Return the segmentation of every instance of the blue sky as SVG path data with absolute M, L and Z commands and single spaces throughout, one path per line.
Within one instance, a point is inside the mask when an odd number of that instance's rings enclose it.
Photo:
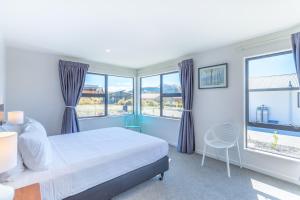
M 142 78 L 142 86 L 145 87 L 159 87 L 160 85 L 160 76 L 158 75 L 154 76 L 153 76 Z M 173 85 L 179 85 L 180 83 L 179 77 L 179 73 L 173 73 L 169 74 L 163 75 L 163 78 L 164 84 Z
M 114 76 L 108 76 L 108 81 L 109 91 L 126 90 L 132 90 L 132 87 L 133 83 L 131 78 L 120 77 Z M 99 87 L 104 87 L 105 80 L 104 76 L 99 75 L 95 74 L 87 74 L 85 84 L 88 85 L 96 85 Z M 159 87 L 160 83 L 160 77 L 161 76 L 157 75 L 156 76 L 152 76 L 148 77 L 142 79 L 142 83 L 143 87 Z M 179 85 L 180 83 L 179 78 L 179 74 L 177 73 L 171 73 L 173 74 L 168 74 L 163 76 L 164 78 L 164 84 L 173 85 Z
M 158 75 L 154 76 L 152 76 L 143 78 L 141 79 L 142 81 L 142 87 L 159 87 L 160 83 L 160 76 Z
M 123 90 L 128 91 L 133 90 L 133 79 L 131 78 L 120 77 L 114 76 L 108 76 L 108 88 L 109 92 L 111 92 Z
M 263 58 L 261 59 L 250 60 L 249 63 L 249 76 L 251 77 L 264 76 L 287 74 L 295 73 L 296 71 L 293 58 L 293 53 L 288 53 L 290 54 L 284 54 L 276 56 Z
M 124 90 L 128 91 L 133 89 L 133 83 L 132 78 L 121 77 L 113 76 L 108 76 L 108 87 L 109 92 Z M 86 85 L 96 85 L 99 87 L 105 88 L 104 87 L 105 80 L 104 76 L 93 74 L 87 74 L 85 82 Z

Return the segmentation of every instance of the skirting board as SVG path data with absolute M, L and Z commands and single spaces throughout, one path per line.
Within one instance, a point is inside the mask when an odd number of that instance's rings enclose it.
M 263 169 L 253 165 L 247 164 L 246 164 L 242 162 L 242 167 L 250 170 L 255 171 L 259 173 L 263 174 L 276 178 L 280 179 L 284 181 L 292 183 L 300 186 L 300 181 L 295 180 L 290 178 L 290 177 L 282 175 L 282 174 L 275 173 L 268 170 Z M 217 157 L 216 155 L 212 154 L 207 152 L 206 155 L 208 157 L 225 162 L 226 162 L 226 159 L 224 157 L 220 156 Z M 238 166 L 239 166 L 239 162 L 235 160 L 231 159 L 230 160 L 230 164 L 232 164 Z M 198 149 L 197 151 L 196 149 L 196 153 L 202 156 L 203 155 L 203 151 Z M 243 162 L 243 159 L 242 160 Z

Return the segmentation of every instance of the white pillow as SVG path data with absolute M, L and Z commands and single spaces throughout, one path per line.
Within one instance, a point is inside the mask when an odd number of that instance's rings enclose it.
M 40 134 L 42 134 L 46 136 L 47 136 L 47 133 L 43 125 L 39 122 L 31 118 L 27 117 L 25 119 L 25 123 L 23 125 L 22 129 L 22 133 L 27 131 L 25 130 L 31 127 L 34 127 L 38 129 L 40 132 Z
M 51 145 L 48 139 L 47 134 L 43 126 L 38 122 L 34 120 L 29 122 L 24 126 L 24 130 L 20 137 L 19 138 L 19 149 L 24 162 L 25 166 L 32 170 L 37 171 L 44 170 L 48 169 L 52 161 L 52 152 Z

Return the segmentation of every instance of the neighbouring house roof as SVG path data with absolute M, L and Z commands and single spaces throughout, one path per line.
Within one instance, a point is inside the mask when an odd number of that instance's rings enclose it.
M 97 85 L 84 85 L 84 87 L 82 93 L 87 94 L 103 94 L 104 92 L 104 88 L 100 87 Z
M 300 87 L 299 86 L 298 79 L 296 74 L 286 74 L 284 75 L 265 76 L 259 77 L 253 77 L 249 78 L 249 89 L 272 89 L 289 88 L 291 82 L 291 86 L 294 88 Z

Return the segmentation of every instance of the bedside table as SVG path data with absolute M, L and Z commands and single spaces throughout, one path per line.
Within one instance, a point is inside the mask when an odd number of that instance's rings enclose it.
M 15 195 L 14 200 L 41 200 L 40 186 L 37 182 L 36 184 L 31 185 L 20 188 L 15 190 Z

